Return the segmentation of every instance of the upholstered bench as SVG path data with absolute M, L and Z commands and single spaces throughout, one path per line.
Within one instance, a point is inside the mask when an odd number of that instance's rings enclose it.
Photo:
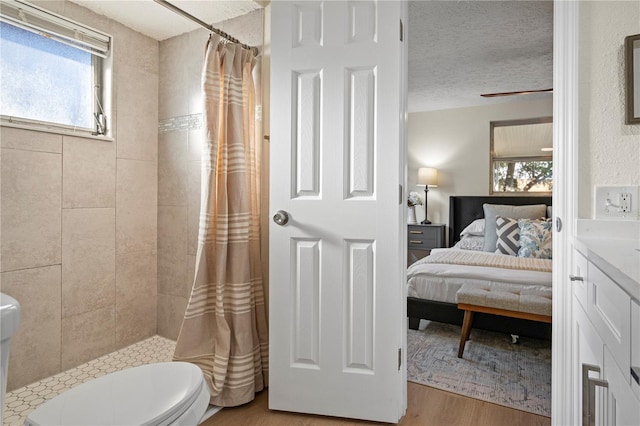
M 540 286 L 533 286 L 494 283 L 490 284 L 475 285 L 465 284 L 457 292 L 458 309 L 464 310 L 464 315 L 461 338 L 457 357 L 462 358 L 466 342 L 469 338 L 474 313 L 479 312 L 515 318 L 525 319 L 547 323 L 551 323 L 552 307 L 552 287 Z

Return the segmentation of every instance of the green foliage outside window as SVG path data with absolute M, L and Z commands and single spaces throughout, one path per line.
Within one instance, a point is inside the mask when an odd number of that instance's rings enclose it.
M 552 160 L 533 160 L 529 161 L 515 160 L 496 160 L 493 167 L 494 179 L 494 191 L 499 192 L 552 192 L 553 181 Z

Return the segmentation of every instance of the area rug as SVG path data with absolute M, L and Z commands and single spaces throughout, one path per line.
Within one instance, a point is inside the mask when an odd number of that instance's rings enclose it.
M 520 410 L 550 417 L 551 413 L 551 341 L 521 338 L 518 344 L 512 344 L 510 335 L 473 329 L 462 359 L 457 357 L 457 353 L 461 330 L 459 326 L 421 320 L 420 330 L 408 330 L 407 368 L 409 381 Z

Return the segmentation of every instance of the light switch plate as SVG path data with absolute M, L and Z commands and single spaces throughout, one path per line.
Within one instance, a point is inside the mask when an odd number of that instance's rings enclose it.
M 594 215 L 596 219 L 614 219 L 637 220 L 639 217 L 638 211 L 639 197 L 640 194 L 638 186 L 596 186 L 595 189 Z

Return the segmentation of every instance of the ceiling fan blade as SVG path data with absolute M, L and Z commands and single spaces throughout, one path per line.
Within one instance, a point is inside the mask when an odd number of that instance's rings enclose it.
M 551 92 L 554 90 L 551 88 L 547 89 L 533 90 L 523 91 L 507 92 L 482 94 L 479 96 L 486 97 L 498 97 L 505 96 L 520 95 L 527 94 L 540 93 Z

